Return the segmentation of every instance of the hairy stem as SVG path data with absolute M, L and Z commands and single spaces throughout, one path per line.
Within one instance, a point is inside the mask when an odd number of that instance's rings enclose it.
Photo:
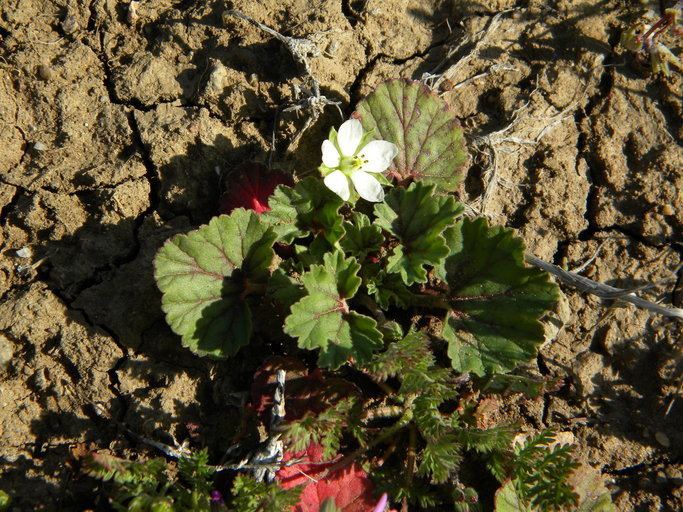
M 416 307 L 428 309 L 437 309 L 450 310 L 453 308 L 446 299 L 442 295 L 419 294 L 415 293 L 411 302 L 411 306 Z
M 362 416 L 362 420 L 366 421 L 370 421 L 377 418 L 388 418 L 400 416 L 403 412 L 403 408 L 399 406 L 385 405 L 375 407 L 365 410 Z

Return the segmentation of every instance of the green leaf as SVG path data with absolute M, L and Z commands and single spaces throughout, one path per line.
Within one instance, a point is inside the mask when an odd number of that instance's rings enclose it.
M 278 186 L 269 200 L 269 206 L 271 210 L 262 214 L 264 221 L 272 225 L 278 241 L 290 244 L 297 238 L 305 237 L 312 233 L 323 236 L 332 246 L 344 236 L 343 218 L 338 211 L 344 201 L 325 187 L 321 179 L 313 177 L 309 177 L 296 184 L 293 188 L 285 185 Z
M 296 254 L 296 260 L 301 264 L 304 269 L 308 268 L 312 265 L 322 263 L 324 255 L 334 248 L 321 236 L 317 236 L 313 241 L 306 244 L 296 244 L 293 246 Z
M 454 191 L 464 175 L 461 170 L 466 158 L 463 134 L 456 116 L 444 101 L 420 82 L 401 80 L 391 80 L 381 84 L 369 95 L 358 104 L 356 115 L 361 121 L 366 132 L 372 130 L 374 137 L 392 142 L 398 147 L 399 153 L 390 169 L 404 181 L 409 180 L 422 181 L 436 185 L 441 191 Z
M 502 374 L 493 374 L 481 387 L 482 391 L 493 392 L 503 394 L 512 394 L 521 393 L 530 398 L 536 398 L 540 396 L 549 389 L 553 389 L 558 384 L 557 380 L 533 377 L 528 375 Z
M 322 445 L 323 460 L 331 459 L 339 453 L 341 438 L 347 425 L 360 420 L 351 416 L 355 412 L 360 412 L 361 408 L 356 406 L 356 397 L 352 396 L 338 401 L 332 406 L 317 414 L 309 411 L 300 419 L 291 421 L 285 426 L 282 435 L 282 439 L 294 452 L 304 450 L 312 443 Z
M 449 302 L 453 310 L 448 313 L 442 335 L 449 342 L 448 352 L 453 368 L 461 372 L 470 372 L 480 376 L 509 372 L 518 365 L 532 360 L 544 338 L 543 326 L 538 319 L 552 307 L 559 297 L 557 286 L 549 280 L 545 272 L 524 266 L 524 243 L 508 229 L 501 227 L 489 227 L 484 219 L 464 220 L 445 232 L 451 252 L 445 263 L 446 276 L 449 287 Z
M 337 507 L 335 503 L 334 498 L 328 498 L 323 501 L 323 502 L 320 508 L 320 512 L 342 512 L 342 510 Z
M 612 502 L 610 492 L 606 486 L 602 475 L 599 471 L 586 464 L 582 464 L 572 472 L 567 481 L 579 498 L 576 512 L 616 512 L 616 507 Z
M 428 442 L 432 442 L 441 438 L 451 430 L 452 422 L 450 418 L 440 412 L 438 408 L 442 402 L 441 398 L 422 395 L 415 399 L 413 408 L 414 422 L 423 438 Z M 420 393 L 417 389 L 414 393 Z
M 410 331 L 401 341 L 389 345 L 386 351 L 375 355 L 365 366 L 366 371 L 375 378 L 380 381 L 384 381 L 391 377 L 395 377 L 407 369 L 413 368 L 423 371 L 427 371 L 433 365 L 434 361 L 433 355 L 429 347 L 424 333 L 417 331 Z
M 231 510 L 243 512 L 282 512 L 290 509 L 296 505 L 299 499 L 303 486 L 296 487 L 289 489 L 283 489 L 276 483 L 269 484 L 264 482 L 260 482 L 249 476 L 238 474 L 235 478 L 233 482 L 232 492 L 233 496 Z
M 447 481 L 453 472 L 457 470 L 462 458 L 460 453 L 461 447 L 454 435 L 446 435 L 434 440 L 428 441 L 421 454 L 421 461 L 417 471 L 418 475 L 423 476 L 431 475 L 431 481 L 436 484 L 443 483 Z
M 438 266 L 449 253 L 446 241 L 442 234 L 447 227 L 455 222 L 457 217 L 463 212 L 463 207 L 455 201 L 452 197 L 434 194 L 434 186 L 414 183 L 407 189 L 395 188 L 387 195 L 385 202 L 375 205 L 376 224 L 397 238 L 399 243 L 388 259 L 387 271 L 400 274 L 405 284 L 410 285 L 417 282 L 422 283 L 427 282 L 427 272 L 425 265 Z
M 377 488 L 377 492 L 385 492 L 391 497 L 391 501 L 400 503 L 405 499 L 408 503 L 415 504 L 417 510 L 432 510 L 438 505 L 444 503 L 444 496 L 438 489 L 421 479 L 412 478 L 409 482 L 405 477 L 405 468 L 391 464 L 387 464 L 381 467 L 374 467 L 370 475 Z M 448 508 L 444 508 L 441 510 L 448 510 Z
M 532 512 L 532 509 L 523 502 L 517 494 L 514 483 L 510 480 L 507 480 L 503 486 L 495 493 L 495 512 Z
M 162 293 L 162 308 L 173 331 L 181 336 L 183 345 L 199 355 L 208 355 L 214 357 L 227 357 L 235 354 L 239 348 L 247 344 L 251 333 L 251 314 L 245 298 L 251 293 L 264 289 L 273 255 L 274 232 L 255 213 L 242 209 L 236 209 L 229 216 L 223 215 L 212 219 L 208 224 L 194 231 L 171 238 L 157 253 L 154 264 L 157 284 Z
M 506 425 L 500 425 L 485 429 L 480 429 L 472 427 L 459 429 L 458 434 L 458 439 L 467 449 L 476 451 L 482 453 L 488 453 L 505 450 L 512 442 L 515 432 L 513 427 Z
M 345 222 L 344 225 L 346 233 L 344 237 L 341 241 L 341 247 L 348 253 L 356 257 L 361 261 L 370 253 L 378 251 L 385 240 L 379 227 L 371 223 L 369 217 L 361 213 L 354 212 L 350 222 Z
M 398 322 L 392 321 L 384 321 L 377 326 L 382 333 L 382 335 L 386 345 L 389 342 L 394 343 L 400 341 L 404 337 L 404 333 L 402 328 Z
M 407 288 L 399 274 L 389 274 L 384 271 L 380 271 L 374 276 L 367 278 L 366 285 L 368 293 L 373 296 L 380 308 L 386 310 L 393 304 L 401 308 L 407 309 L 413 300 L 414 294 Z
M 306 294 L 302 284 L 297 280 L 287 274 L 281 267 L 274 271 L 269 280 L 267 294 L 284 307 L 288 309 Z
M 374 350 L 382 347 L 382 336 L 374 319 L 349 310 L 347 300 L 353 297 L 362 283 L 357 274 L 361 267 L 353 257 L 345 259 L 342 251 L 338 250 L 324 256 L 324 265 L 313 265 L 310 270 L 301 276 L 307 295 L 292 306 L 291 313 L 285 320 L 285 332 L 291 336 L 298 338 L 298 346 L 309 350 L 320 349 L 318 364 L 323 367 L 336 368 L 352 357 L 358 362 L 368 361 Z
M 4 511 L 8 509 L 12 501 L 11 496 L 4 491 L 0 490 L 0 511 Z
M 552 432 L 545 430 L 525 441 L 524 445 L 514 445 L 515 458 L 513 464 L 513 482 L 518 496 L 531 505 L 541 510 L 565 510 L 571 506 L 573 511 L 578 503 L 579 496 L 569 483 L 569 476 L 580 464 L 572 457 L 573 446 L 568 445 L 553 444 L 554 436 Z

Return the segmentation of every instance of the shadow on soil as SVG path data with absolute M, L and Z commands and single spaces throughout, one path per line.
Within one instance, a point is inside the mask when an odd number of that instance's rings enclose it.
M 80 323 L 88 331 L 111 337 L 125 354 L 110 372 L 110 403 L 82 403 L 79 410 L 57 410 L 47 401 L 49 392 L 32 395 L 42 405 L 43 415 L 31 421 L 30 428 L 36 442 L 24 448 L 31 456 L 21 456 L 12 460 L 0 459 L 1 486 L 14 496 L 16 506 L 34 508 L 49 503 L 47 510 L 80 510 L 105 506 L 97 494 L 98 482 L 79 474 L 69 462 L 71 448 L 82 443 L 94 449 L 110 449 L 115 455 L 136 457 L 142 450 L 151 457 L 161 455 L 143 444 L 127 431 L 168 444 L 190 440 L 192 447 L 207 446 L 217 455 L 229 446 L 239 424 L 244 391 L 249 388 L 255 367 L 275 348 L 265 342 L 262 331 L 257 330 L 249 350 L 228 365 L 195 356 L 181 345 L 179 337 L 171 332 L 165 321 L 153 270 L 154 256 L 165 240 L 175 234 L 185 232 L 207 219 L 218 203 L 220 187 L 214 168 L 239 158 L 242 152 L 235 152 L 219 136 L 213 145 L 192 145 L 184 155 L 174 157 L 168 164 L 158 170 L 166 196 L 153 187 L 150 207 L 139 218 L 125 218 L 115 224 L 100 224 L 98 213 L 109 204 L 114 189 L 91 190 L 83 199 L 89 211 L 88 221 L 73 234 L 60 239 L 44 241 L 36 258 L 48 257 L 33 278 L 46 284 L 68 307 L 66 323 Z M 76 370 L 69 373 L 75 395 L 89 396 Z M 209 175 L 215 177 L 202 186 L 182 187 L 182 183 L 192 180 L 199 181 Z M 7 219 L 9 223 L 21 223 L 21 217 L 13 212 Z M 30 207 L 31 203 L 18 201 L 17 210 Z M 45 346 L 32 349 L 53 357 Z M 178 203 L 188 207 L 182 212 L 173 211 Z

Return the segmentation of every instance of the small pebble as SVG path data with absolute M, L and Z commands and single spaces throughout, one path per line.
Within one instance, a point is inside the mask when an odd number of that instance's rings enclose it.
M 666 448 L 669 448 L 671 444 L 669 439 L 667 435 L 663 432 L 659 431 L 657 431 L 654 436 L 657 442 L 661 445 Z
M 137 20 L 139 16 L 137 12 L 139 5 L 140 1 L 133 0 L 128 4 L 127 15 L 127 21 L 129 25 L 133 25 Z
M 30 259 L 32 256 L 32 252 L 30 248 L 31 247 L 25 246 L 20 249 L 16 251 L 16 255 L 20 258 Z
M 0 334 L 0 370 L 4 370 L 12 359 L 15 349 L 14 345 L 10 339 L 5 337 L 4 335 Z
M 228 76 L 227 68 L 218 60 L 213 60 L 212 70 L 207 81 L 205 89 L 205 93 L 210 94 L 219 94 L 223 89 Z
M 339 48 L 339 42 L 336 40 L 332 40 L 328 46 L 326 50 L 327 53 L 332 56 L 336 53 Z
M 46 144 L 45 144 L 41 142 L 35 142 L 33 145 L 33 149 L 36 151 L 45 151 L 47 148 Z
M 51 67 L 45 64 L 40 64 L 37 69 L 37 73 L 40 79 L 44 81 L 48 81 L 52 78 L 53 74 Z
M 79 26 L 78 22 L 75 16 L 71 15 L 67 15 L 61 24 L 62 28 L 66 34 L 71 34 L 78 30 Z
M 666 216 L 671 216 L 675 214 L 675 211 L 673 207 L 669 204 L 664 204 L 661 210 L 661 213 Z

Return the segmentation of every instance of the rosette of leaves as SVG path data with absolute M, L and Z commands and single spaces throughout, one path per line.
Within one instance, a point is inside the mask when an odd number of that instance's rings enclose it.
M 319 366 L 334 369 L 343 364 L 368 362 L 373 353 L 400 337 L 397 321 L 406 316 L 394 308 L 409 310 L 411 315 L 439 310 L 452 367 L 459 372 L 487 376 L 508 372 L 533 359 L 544 334 L 539 319 L 556 302 L 557 289 L 542 271 L 525 267 L 522 242 L 511 230 L 489 226 L 484 219 L 462 219 L 463 207 L 447 194 L 459 179 L 459 169 L 463 161 L 462 136 L 455 117 L 441 99 L 417 83 L 397 80 L 382 85 L 357 106 L 364 126 L 396 144 L 400 153 L 393 170 L 408 187 L 396 186 L 371 211 L 349 208 L 318 179 L 310 177 L 293 186 L 279 185 L 269 200 L 267 211 L 259 216 L 241 209 L 212 220 L 209 225 L 187 234 L 174 237 L 160 251 L 155 261 L 156 277 L 163 294 L 162 304 L 171 328 L 183 337 L 183 344 L 198 353 L 221 357 L 231 356 L 248 342 L 251 329 L 250 298 L 267 290 L 269 299 L 278 303 L 285 316 L 283 332 L 296 339 L 300 349 L 317 350 Z M 287 247 L 276 269 L 270 269 L 274 243 Z

